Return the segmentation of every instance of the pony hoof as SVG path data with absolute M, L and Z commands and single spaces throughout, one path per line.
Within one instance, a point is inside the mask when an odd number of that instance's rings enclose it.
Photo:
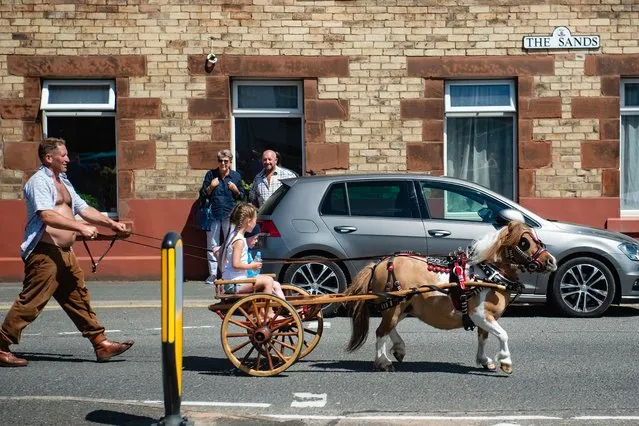
M 390 372 L 394 372 L 395 370 L 394 366 L 391 364 L 384 366 L 376 364 L 374 364 L 374 371 Z
M 403 360 L 405 356 L 405 354 L 402 354 L 398 352 L 393 352 L 393 355 L 399 363 L 403 362 Z
M 491 362 L 487 363 L 482 363 L 481 366 L 485 369 L 491 371 L 496 371 L 496 366 L 494 362 Z
M 506 374 L 508 375 L 512 374 L 513 370 L 512 365 L 508 364 L 503 364 L 503 362 L 500 366 L 501 370 Z

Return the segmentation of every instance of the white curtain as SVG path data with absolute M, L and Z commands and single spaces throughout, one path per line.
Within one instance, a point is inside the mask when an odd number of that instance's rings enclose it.
M 448 117 L 447 122 L 447 168 L 446 175 L 471 181 L 482 185 L 511 199 L 514 199 L 514 187 L 515 183 L 514 168 L 514 117 Z
M 622 193 L 620 194 L 621 200 L 621 210 L 639 210 L 639 116 L 622 116 L 623 135 L 622 146 L 621 183 Z

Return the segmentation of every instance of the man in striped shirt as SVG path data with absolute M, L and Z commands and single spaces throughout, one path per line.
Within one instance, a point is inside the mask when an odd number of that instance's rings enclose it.
M 263 152 L 262 158 L 263 170 L 257 174 L 255 178 L 249 194 L 249 202 L 253 203 L 258 208 L 262 206 L 266 201 L 281 185 L 280 180 L 297 177 L 296 173 L 283 167 L 278 166 L 277 154 L 272 150 L 267 150 Z
M 27 222 L 24 239 L 21 248 L 21 255 L 25 264 L 25 276 L 22 290 L 5 317 L 0 330 L 0 367 L 18 367 L 27 365 L 27 360 L 18 357 L 9 350 L 10 344 L 18 344 L 23 329 L 36 319 L 50 299 L 54 297 L 79 330 L 93 345 L 98 362 L 103 362 L 126 351 L 133 345 L 132 341 L 120 343 L 106 338 L 105 329 L 99 322 L 90 304 L 90 296 L 84 281 L 84 274 L 78 263 L 72 248 L 78 233 L 87 239 L 95 239 L 98 234 L 97 225 L 105 226 L 117 233 L 128 233 L 125 224 L 113 221 L 88 205 L 76 192 L 66 176 L 69 159 L 65 140 L 47 137 L 39 146 L 38 152 L 42 165 L 25 185 L 24 196 L 27 207 Z M 84 221 L 74 219 L 77 213 Z

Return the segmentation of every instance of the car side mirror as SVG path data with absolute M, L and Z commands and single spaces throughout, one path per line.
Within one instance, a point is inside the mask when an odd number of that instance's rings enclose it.
M 511 209 L 502 209 L 497 215 L 495 219 L 496 225 L 500 227 L 505 226 L 511 221 L 515 221 L 526 224 L 525 218 L 523 214 L 517 210 Z

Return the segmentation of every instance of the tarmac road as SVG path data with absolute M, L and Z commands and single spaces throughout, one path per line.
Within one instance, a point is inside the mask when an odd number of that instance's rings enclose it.
M 351 354 L 343 351 L 350 332 L 349 318 L 328 318 L 320 345 L 308 356 L 277 377 L 246 377 L 234 369 L 224 355 L 219 338 L 221 320 L 205 308 L 211 303 L 212 290 L 200 283 L 185 282 L 184 356 L 182 412 L 197 424 L 470 424 L 474 425 L 519 424 L 638 424 L 639 416 L 635 397 L 639 392 L 639 375 L 636 364 L 639 335 L 639 306 L 614 307 L 604 318 L 585 320 L 554 317 L 543 307 L 511 307 L 501 324 L 509 333 L 514 365 L 512 377 L 475 368 L 476 334 L 459 330 L 446 332 L 429 328 L 413 318 L 403 321 L 399 329 L 407 344 L 407 357 L 394 374 L 371 371 L 374 343 L 372 336 L 361 350 Z M 96 364 L 91 348 L 54 301 L 25 332 L 21 344 L 11 348 L 29 359 L 29 367 L 17 369 L 0 369 L 0 414 L 3 424 L 152 424 L 164 415 L 160 346 L 159 283 L 90 283 L 95 308 L 111 339 L 135 339 L 136 345 L 119 359 L 105 364 Z M 2 318 L 21 285 L 0 284 L 0 318 Z M 370 330 L 373 334 L 377 318 L 373 318 Z M 489 350 L 497 351 L 494 338 Z

